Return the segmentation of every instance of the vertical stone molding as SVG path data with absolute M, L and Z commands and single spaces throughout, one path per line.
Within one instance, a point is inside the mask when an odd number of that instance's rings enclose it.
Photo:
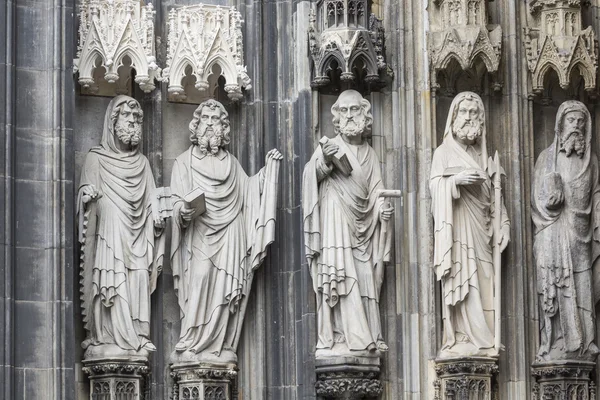
M 242 89 L 251 90 L 251 82 L 244 64 L 243 50 L 242 23 L 241 15 L 234 7 L 228 8 L 205 4 L 170 9 L 167 26 L 168 31 L 167 56 L 166 67 L 163 72 L 163 80 L 168 82 L 168 95 L 170 101 L 185 101 L 189 95 L 190 88 L 186 88 L 186 76 L 190 75 L 195 77 L 195 88 L 211 97 L 218 83 L 219 76 L 223 76 L 226 81 L 224 88 L 229 98 L 233 101 L 237 101 L 243 98 Z M 215 66 L 220 70 L 215 72 Z
M 149 369 L 147 361 L 142 359 L 120 358 L 107 358 L 83 361 L 83 372 L 90 377 L 90 400 L 137 400 L 144 399 L 145 383 L 149 373 Z
M 434 400 L 450 399 L 457 400 L 490 400 L 497 399 L 498 395 L 495 383 L 495 377 L 498 371 L 497 359 L 485 357 L 467 357 L 452 359 L 436 360 L 436 366 L 435 368 L 438 379 L 434 382 L 435 392 Z
M 187 363 L 171 365 L 171 376 L 173 379 L 172 400 L 179 400 L 190 399 L 197 400 L 232 400 L 237 398 L 237 367 L 235 363 L 225 364 Z
M 148 93 L 155 89 L 154 79 L 160 80 L 160 69 L 156 63 L 155 53 L 154 18 L 155 12 L 151 3 L 145 6 L 140 1 L 130 0 L 82 0 L 79 6 L 79 42 L 77 50 L 77 56 L 74 60 L 74 73 L 79 73 L 78 81 L 84 89 L 92 93 L 98 93 L 99 86 L 97 69 L 104 69 L 104 79 L 111 84 L 116 84 L 118 93 L 124 93 L 124 86 L 131 75 L 131 69 L 136 69 L 135 81 L 144 92 Z
M 317 10 L 311 9 L 308 33 L 309 39 L 309 49 L 313 64 L 313 77 L 311 85 L 314 89 L 326 86 L 338 80 L 349 83 L 359 80 L 368 84 L 371 90 L 378 89 L 385 85 L 384 74 L 387 68 L 384 58 L 384 31 L 380 20 L 373 14 L 369 14 L 367 0 L 324 0 L 317 3 Z
M 431 16 L 432 31 L 428 33 L 432 89 L 437 90 L 443 87 L 454 95 L 456 81 L 463 71 L 467 71 L 477 83 L 469 90 L 480 91 L 479 85 L 485 71 L 493 75 L 492 88 L 497 91 L 501 90 L 502 85 L 497 79 L 497 72 L 500 64 L 502 31 L 500 25 L 488 25 L 487 0 L 433 0 L 433 6 Z
M 586 361 L 567 361 L 563 362 L 543 363 L 537 363 L 532 366 L 532 374 L 536 381 L 533 385 L 532 394 L 532 400 L 559 400 L 566 399 L 581 400 L 596 399 L 596 387 L 594 382 L 590 379 L 590 375 L 595 366 L 595 363 Z
M 383 385 L 379 379 L 380 373 L 380 364 L 379 359 L 362 357 L 345 357 L 337 360 L 316 360 L 316 366 L 317 380 L 315 385 L 318 398 L 323 399 L 377 399 L 383 391 Z
M 541 94 L 544 88 L 544 78 L 549 71 L 553 70 L 557 73 L 561 88 L 565 89 L 569 87 L 572 72 L 576 70 L 583 76 L 585 91 L 590 92 L 595 91 L 598 56 L 598 46 L 596 36 L 591 26 L 582 30 L 582 8 L 585 2 L 580 0 L 531 0 L 529 8 L 538 26 L 524 27 L 525 37 L 525 46 L 528 65 L 531 75 L 531 89 L 534 94 Z

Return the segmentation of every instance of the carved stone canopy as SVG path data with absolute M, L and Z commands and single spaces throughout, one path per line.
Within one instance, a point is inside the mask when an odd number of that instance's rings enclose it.
M 231 100 L 236 101 L 243 97 L 242 88 L 247 90 L 251 89 L 251 81 L 243 64 L 243 43 L 241 27 L 242 22 L 241 15 L 234 7 L 226 8 L 219 6 L 204 4 L 170 9 L 168 20 L 168 42 L 166 67 L 163 72 L 163 80 L 168 82 L 168 88 L 169 100 L 178 101 L 186 96 L 185 89 L 182 81 L 186 76 L 186 70 L 191 69 L 191 75 L 196 79 L 195 88 L 202 92 L 212 92 L 216 88 L 219 73 L 215 74 L 213 68 L 218 66 L 226 81 L 224 89 Z
M 375 87 L 382 84 L 379 72 L 386 69 L 383 53 L 383 41 L 384 35 L 381 21 L 372 14 L 368 15 L 367 0 L 320 0 L 317 4 L 317 11 L 311 10 L 309 31 L 309 47 L 314 66 L 313 87 L 321 87 L 329 85 L 331 81 L 330 73 L 336 70 L 341 70 L 340 80 L 348 82 L 362 79 Z
M 74 72 L 79 74 L 79 83 L 85 88 L 96 87 L 95 70 L 101 67 L 105 69 L 104 79 L 109 83 L 114 83 L 122 79 L 119 74 L 119 68 L 126 66 L 124 59 L 129 58 L 131 62 L 131 66 L 136 72 L 135 81 L 144 92 L 148 93 L 155 88 L 154 80 L 160 80 L 160 68 L 156 65 L 154 39 L 154 18 L 155 12 L 151 3 L 143 6 L 143 2 L 132 0 L 82 0 L 80 4 L 79 17 L 80 21 L 77 57 L 74 61 Z
M 453 79 L 447 78 L 459 75 L 451 70 L 456 64 L 464 71 L 476 71 L 480 69 L 477 64 L 482 63 L 488 72 L 494 74 L 498 71 L 501 53 L 501 47 L 502 31 L 500 25 L 487 25 L 487 0 L 433 0 L 437 10 L 432 14 L 436 20 L 429 35 L 429 44 L 432 85 L 434 89 L 439 89 L 438 76 L 441 73 L 446 76 L 449 85 L 454 84 Z M 502 85 L 495 83 L 492 89 L 500 90 Z
M 583 78 L 585 91 L 594 91 L 596 87 L 596 75 L 598 60 L 598 48 L 596 36 L 591 27 L 582 30 L 582 0 L 532 0 L 529 4 L 531 12 L 537 20 L 539 26 L 525 28 L 525 43 L 528 66 L 532 74 L 532 92 L 538 94 L 544 90 L 544 78 L 549 71 L 553 70 L 557 73 L 561 88 L 568 89 L 572 73 L 577 70 Z

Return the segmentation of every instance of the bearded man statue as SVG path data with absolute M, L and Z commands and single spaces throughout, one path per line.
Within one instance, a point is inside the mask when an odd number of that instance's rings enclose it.
M 377 358 L 388 349 L 382 335 L 379 305 L 380 292 L 383 280 L 384 262 L 389 261 L 391 234 L 382 228 L 393 215 L 393 207 L 384 205 L 384 199 L 378 195 L 384 188 L 381 175 L 379 158 L 367 141 L 373 119 L 370 110 L 370 103 L 355 90 L 345 90 L 331 108 L 336 135 L 318 147 L 304 169 L 302 190 L 305 248 L 317 301 L 317 333 L 318 337 L 316 357 L 324 359 L 346 356 L 356 356 Z M 333 160 L 340 152 L 344 153 L 351 167 L 351 171 L 343 171 Z
M 496 324 L 498 320 L 495 308 L 495 296 L 500 296 L 499 289 L 494 287 L 495 273 L 492 246 L 492 241 L 495 236 L 492 221 L 500 217 L 500 231 L 496 243 L 501 254 L 509 242 L 510 226 L 504 204 L 495 204 L 493 184 L 489 176 L 484 107 L 481 98 L 473 92 L 462 92 L 456 96 L 451 105 L 442 143 L 433 154 L 430 182 L 434 223 L 434 269 L 442 289 L 443 342 L 439 358 L 469 356 L 497 356 L 499 349 L 495 342 Z
M 79 238 L 82 251 L 82 306 L 87 337 L 83 344 L 86 349 L 86 358 L 129 355 L 147 356 L 155 347 L 150 340 L 150 296 L 156 286 L 156 279 L 162 268 L 165 220 L 152 213 L 152 200 L 155 189 L 154 178 L 147 158 L 139 152 L 143 114 L 139 103 L 133 98 L 121 95 L 116 97 L 110 102 L 105 115 L 103 132 L 100 146 L 92 148 L 85 159 L 78 195 Z
M 566 101 L 559 106 L 555 126 L 555 138 L 550 147 L 542 151 L 536 162 L 532 192 L 532 216 L 534 224 L 534 256 L 536 267 L 540 314 L 540 348 L 537 355 L 538 361 L 573 360 L 595 361 L 599 350 L 595 343 L 595 320 L 592 267 L 600 252 L 600 236 L 597 231 L 600 224 L 600 193 L 597 155 L 592 151 L 592 123 L 590 113 L 582 102 Z
M 189 127 L 192 146 L 175 160 L 171 178 L 171 189 L 174 197 L 171 259 L 175 289 L 180 307 L 181 325 L 180 337 L 172 357 L 173 362 L 205 361 L 226 363 L 237 362 L 236 351 L 254 273 L 265 258 L 268 245 L 274 241 L 279 166 L 282 155 L 275 149 L 266 154 L 266 165 L 256 176 L 248 177 L 235 157 L 224 148 L 230 141 L 230 125 L 228 113 L 222 104 L 214 100 L 207 100 L 198 106 Z M 184 199 L 190 192 L 203 192 L 205 197 L 205 211 L 194 207 Z

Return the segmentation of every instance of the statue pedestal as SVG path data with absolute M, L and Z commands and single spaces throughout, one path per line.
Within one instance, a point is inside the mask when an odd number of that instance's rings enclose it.
M 173 379 L 173 400 L 182 400 L 186 399 L 195 400 L 232 400 L 237 398 L 237 366 L 235 363 L 215 364 L 198 362 L 196 363 L 180 363 L 171 365 L 171 376 Z
M 140 400 L 145 398 L 144 393 L 144 383 L 149 373 L 148 361 L 144 358 L 122 358 L 114 357 L 112 358 L 102 358 L 87 360 L 83 360 L 83 372 L 89 376 L 90 382 L 90 400 Z
M 473 356 L 448 359 L 437 359 L 435 368 L 438 379 L 434 382 L 435 388 L 435 400 L 449 399 L 450 400 L 492 400 L 498 398 L 494 382 L 498 370 L 497 359 L 488 357 L 477 357 Z
M 596 399 L 596 386 L 590 375 L 596 364 L 588 361 L 554 361 L 552 362 L 533 363 L 532 368 L 532 374 L 537 381 L 533 386 L 533 400 L 557 400 L 566 399 L 581 400 Z
M 342 357 L 344 356 L 330 359 L 316 359 L 316 368 L 317 380 L 315 386 L 317 395 L 319 399 L 377 399 L 383 391 L 383 385 L 379 379 L 380 373 L 380 359 L 377 357 Z

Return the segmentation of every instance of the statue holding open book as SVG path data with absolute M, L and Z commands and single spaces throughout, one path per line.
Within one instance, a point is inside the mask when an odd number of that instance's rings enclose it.
M 390 258 L 392 229 L 387 228 L 395 208 L 385 198 L 401 196 L 398 190 L 384 190 L 379 159 L 375 151 L 367 142 L 373 120 L 370 103 L 354 90 L 347 90 L 342 93 L 331 109 L 336 136 L 332 138 L 323 137 L 304 170 L 302 190 L 305 248 L 317 301 L 317 343 L 316 358 L 321 359 L 339 359 L 346 356 L 355 356 L 377 359 L 388 349 L 382 334 L 379 306 L 380 291 L 382 286 L 385 264 Z
M 434 267 L 436 276 L 442 287 L 443 343 L 439 358 L 448 358 L 466 356 L 485 356 L 496 357 L 502 346 L 500 340 L 500 257 L 509 242 L 510 226 L 502 197 L 501 180 L 503 173 L 497 152 L 494 158 L 488 157 L 486 146 L 485 114 L 482 100 L 476 93 L 464 92 L 456 96 L 451 105 L 444 134 L 443 143 L 435 150 L 432 161 L 430 185 L 434 223 Z
M 222 104 L 214 100 L 206 100 L 196 109 L 189 127 L 192 144 L 174 163 L 171 180 L 171 188 L 173 195 L 173 228 L 171 252 L 174 285 L 180 307 L 181 325 L 180 337 L 173 355 L 173 361 L 237 362 L 236 352 L 254 272 L 265 258 L 268 245 L 274 241 L 279 166 L 282 156 L 275 148 L 267 153 L 265 167 L 252 177 L 248 177 L 235 157 L 224 148 L 230 142 L 230 125 L 228 113 Z

